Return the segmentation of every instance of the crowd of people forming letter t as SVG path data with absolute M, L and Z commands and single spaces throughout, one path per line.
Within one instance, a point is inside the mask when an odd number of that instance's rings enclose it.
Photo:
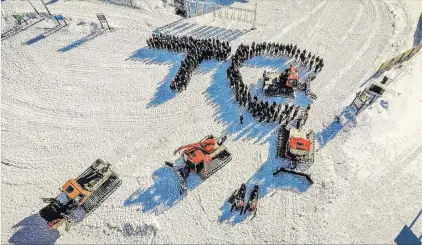
M 201 63 L 205 60 L 215 59 L 219 61 L 223 61 L 227 59 L 231 52 L 231 48 L 228 42 L 221 42 L 217 39 L 208 39 L 202 40 L 184 36 L 182 37 L 171 35 L 158 34 L 160 35 L 153 34 L 153 36 L 147 40 L 148 47 L 158 49 L 164 49 L 176 52 L 187 52 L 187 56 L 181 63 L 181 65 L 175 77 L 170 84 L 170 88 L 174 91 L 176 90 L 180 92 L 185 89 L 191 78 L 192 73 L 198 66 Z

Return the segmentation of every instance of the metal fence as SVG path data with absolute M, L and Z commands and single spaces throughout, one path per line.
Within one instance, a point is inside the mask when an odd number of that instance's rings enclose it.
M 219 4 L 208 2 L 203 2 L 196 0 L 185 0 L 185 8 L 187 13 L 187 17 L 191 17 L 203 15 L 210 13 L 213 13 L 213 18 L 216 19 L 216 18 L 237 21 L 252 24 L 251 28 L 254 29 L 256 21 L 256 4 L 254 9 L 249 9 L 236 7 L 217 5 Z
M 419 52 L 422 47 L 422 43 L 421 45 L 418 45 L 411 49 L 389 60 L 388 60 L 380 65 L 375 74 L 383 72 L 389 69 L 395 65 L 402 62 L 407 60 L 414 56 L 417 52 Z
M 252 25 L 252 29 L 256 28 L 255 27 L 256 19 L 256 4 L 254 10 L 235 7 L 221 7 L 215 10 L 213 14 L 214 18 L 227 19 L 233 20 L 241 22 L 249 23 Z

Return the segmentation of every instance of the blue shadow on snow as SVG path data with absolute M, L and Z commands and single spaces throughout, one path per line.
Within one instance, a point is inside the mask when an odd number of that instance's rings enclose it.
M 245 201 L 248 199 L 251 191 L 255 185 L 259 185 L 259 198 L 262 198 L 269 194 L 272 190 L 279 189 L 294 191 L 300 193 L 306 192 L 310 185 L 304 177 L 294 175 L 290 174 L 280 173 L 274 176 L 273 173 L 279 166 L 288 167 L 288 162 L 282 159 L 276 158 L 276 153 L 277 143 L 276 134 L 273 132 L 267 140 L 270 146 L 267 160 L 263 163 L 255 174 L 246 182 L 247 190 Z M 227 222 L 234 225 L 238 223 L 242 222 L 248 218 L 250 214 L 249 213 L 241 215 L 239 212 L 230 212 L 231 206 L 227 198 L 220 209 L 222 212 L 219 218 L 219 222 Z M 259 212 L 259 202 L 258 204 L 258 208 L 257 212 Z
M 209 101 L 215 108 L 216 112 L 213 116 L 226 126 L 223 135 L 231 135 L 238 134 L 235 138 L 235 140 L 244 139 L 250 139 L 254 138 L 256 139 L 255 143 L 260 141 L 277 127 L 277 123 L 266 123 L 264 122 L 260 123 L 247 112 L 244 108 L 239 106 L 233 97 L 234 97 L 232 90 L 229 87 L 229 81 L 227 80 L 226 71 L 232 60 L 228 60 L 219 64 L 213 74 L 213 78 L 210 86 L 207 90 L 207 97 Z M 244 123 L 240 125 L 239 117 L 242 113 L 244 118 Z
M 177 53 L 171 52 L 165 50 L 151 49 L 144 47 L 134 52 L 127 60 L 141 61 L 147 64 L 163 64 L 172 65 L 172 66 L 169 72 L 162 81 L 158 83 L 158 88 L 150 102 L 149 101 L 148 107 L 155 106 L 162 104 L 168 101 L 177 95 L 170 89 L 170 84 L 172 80 L 175 76 L 185 55 L 181 53 Z
M 47 37 L 45 34 L 41 34 L 31 39 L 24 43 L 27 45 L 32 45 L 32 44 L 37 42 Z
M 80 39 L 75 41 L 68 45 L 58 50 L 58 51 L 62 52 L 66 52 L 74 48 L 78 47 L 86 42 L 91 40 L 104 33 L 104 31 L 102 30 L 94 29 L 94 30 L 90 32 L 90 34 Z
M 50 28 L 44 33 L 40 34 L 33 38 L 25 42 L 26 45 L 31 45 L 41 40 L 42 40 L 58 31 L 63 28 L 67 26 L 63 25 L 56 25 L 55 27 L 51 28 Z
M 59 1 L 57 0 L 50 0 L 50 1 L 45 4 L 48 5 L 53 4 Z
M 246 0 L 205 0 L 200 2 L 213 3 L 215 3 L 220 5 L 227 6 L 232 4 L 236 2 L 243 3 L 247 3 L 250 1 Z
M 153 185 L 152 185 L 146 189 L 140 189 L 135 192 L 124 201 L 124 206 L 139 205 L 142 207 L 142 212 L 148 213 L 157 212 L 161 212 L 166 210 L 172 207 L 180 201 L 186 196 L 186 192 L 181 196 L 179 193 L 179 185 L 177 177 L 171 168 L 165 166 L 156 170 L 153 174 L 155 180 Z M 197 187 L 201 182 L 199 176 L 192 174 L 187 179 L 188 190 L 191 190 Z
M 323 147 L 330 141 L 347 125 L 351 122 L 354 126 L 356 123 L 355 109 L 351 107 L 347 106 L 342 112 L 339 116 L 340 121 L 335 120 L 332 122 L 320 132 L 316 133 L 316 138 L 321 148 Z M 345 123 L 341 122 L 345 120 Z
M 420 235 L 416 235 L 414 231 L 411 230 L 413 226 L 417 221 L 421 215 L 422 213 L 422 208 L 416 217 L 413 221 L 410 226 L 404 225 L 404 226 L 398 235 L 395 239 L 396 244 L 400 245 L 404 244 L 408 244 L 421 245 L 422 243 L 422 232 Z
M 420 44 L 422 44 L 422 14 L 421 12 L 418 22 L 414 35 L 414 41 L 413 45 L 414 47 Z
M 207 60 L 202 62 L 194 71 L 194 73 L 199 73 L 204 74 L 212 71 L 218 67 L 218 65 L 222 63 L 222 62 L 213 59 L 211 60 Z
M 25 218 L 15 225 L 14 224 L 13 228 L 18 228 L 18 230 L 9 238 L 8 242 L 12 244 L 54 244 L 59 237 L 59 232 L 49 230 L 45 221 L 41 217 L 38 213 L 29 216 Z

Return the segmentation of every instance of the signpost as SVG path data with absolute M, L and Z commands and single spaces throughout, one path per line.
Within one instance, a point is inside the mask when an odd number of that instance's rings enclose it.
M 25 20 L 23 15 L 12 15 L 18 23 L 20 25 L 22 22 L 23 21 L 28 25 L 27 21 Z
M 66 22 L 64 17 L 61 15 L 55 15 L 54 17 L 56 21 L 57 21 L 59 25 L 61 25 L 60 20 L 64 22 L 64 26 L 67 26 L 67 22 Z
M 106 18 L 104 14 L 102 13 L 97 13 L 97 17 L 100 23 L 102 28 L 104 29 L 103 23 L 107 24 L 107 30 L 110 30 L 110 27 Z

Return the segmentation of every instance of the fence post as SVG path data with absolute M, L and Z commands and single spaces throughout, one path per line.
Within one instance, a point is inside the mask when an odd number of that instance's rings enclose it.
M 252 28 L 250 29 L 255 30 L 256 28 L 255 23 L 256 25 L 256 19 L 257 7 L 257 3 L 255 3 L 255 6 L 253 18 Z
M 36 8 L 34 7 L 30 0 L 28 0 L 28 1 L 35 11 L 37 15 L 40 15 Z
M 50 16 L 52 16 L 52 15 L 49 10 L 45 4 L 43 0 L 41 0 L 42 3 Z

